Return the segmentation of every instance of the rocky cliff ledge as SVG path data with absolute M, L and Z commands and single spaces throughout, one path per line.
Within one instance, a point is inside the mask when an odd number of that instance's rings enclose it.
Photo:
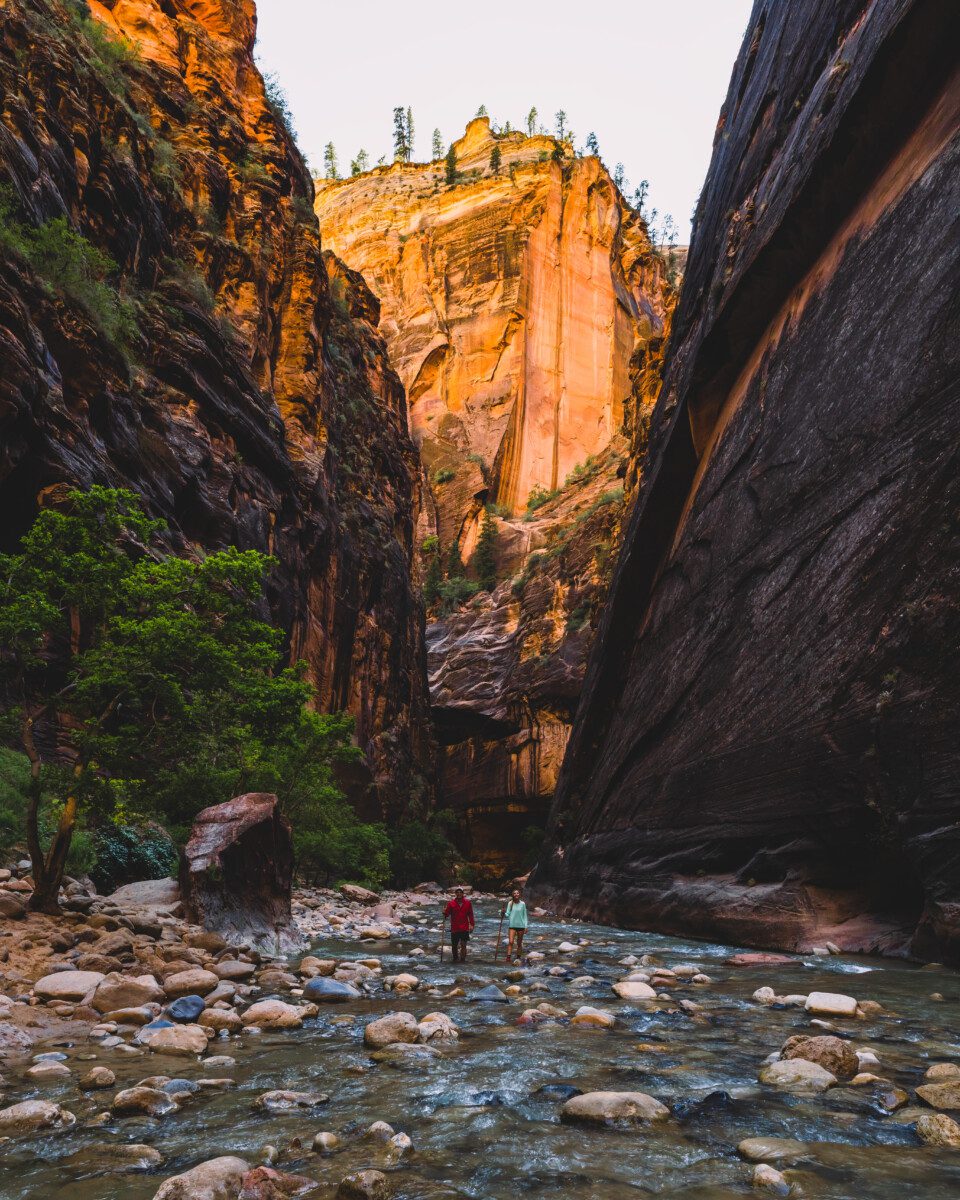
M 797 3 L 756 4 L 717 129 L 713 160 L 700 202 L 641 494 L 626 537 L 557 790 L 548 847 L 533 881 L 536 893 L 568 909 L 636 926 L 769 946 L 803 947 L 826 936 L 843 947 L 960 957 L 960 899 L 958 527 L 958 291 L 960 247 L 955 234 L 960 156 L 956 5 L 936 1 Z
M 488 118 L 477 118 L 455 144 L 457 182 L 447 181 L 444 161 L 422 164 L 395 163 L 347 180 L 317 180 L 316 207 L 325 244 L 363 275 L 382 302 L 380 329 L 410 398 L 411 427 L 425 466 L 425 505 L 419 535 L 438 538 L 438 558 L 446 567 L 452 546 L 470 563 L 487 506 L 498 533 L 497 587 L 428 624 L 431 695 L 442 754 L 441 793 L 458 815 L 467 856 L 489 876 L 529 867 L 531 838 L 542 827 L 572 719 L 625 503 L 637 480 L 636 463 L 659 382 L 660 360 L 675 296 L 664 260 L 653 251 L 643 220 L 623 199 L 599 158 L 574 158 L 570 147 L 549 137 L 492 132 Z M 531 494 L 547 502 L 526 513 Z
M 275 617 L 289 633 L 291 657 L 306 659 L 320 707 L 353 712 L 383 812 L 394 813 L 423 791 L 429 744 L 421 601 L 410 580 L 419 467 L 408 433 L 404 394 L 376 332 L 378 305 L 357 277 L 327 260 L 336 285 L 328 285 L 308 172 L 286 126 L 281 102 L 269 95 L 252 59 L 256 17 L 252 0 L 123 0 L 85 5 L 63 0 L 4 0 L 0 5 L 0 181 L 3 187 L 0 269 L 0 501 L 3 543 L 10 546 L 62 484 L 130 486 L 168 523 L 178 550 L 238 546 L 272 553 L 278 560 L 270 597 Z

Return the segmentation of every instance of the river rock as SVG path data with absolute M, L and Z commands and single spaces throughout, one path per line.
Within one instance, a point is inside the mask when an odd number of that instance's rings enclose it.
M 803 1059 L 817 1064 L 840 1079 L 849 1079 L 858 1073 L 861 1064 L 858 1056 L 848 1043 L 834 1036 L 822 1036 L 808 1037 L 801 1035 L 795 1035 L 786 1041 L 780 1051 L 782 1060 Z
M 252 1167 L 246 1160 L 233 1156 L 224 1156 L 204 1162 L 193 1168 L 164 1182 L 154 1196 L 154 1200 L 237 1200 L 244 1175 Z
M 153 1170 L 162 1164 L 163 1158 L 159 1151 L 148 1145 L 136 1143 L 97 1142 L 71 1155 L 67 1160 L 71 1167 L 77 1168 L 85 1174 L 124 1174 L 128 1172 L 143 1172 Z
M 478 1002 L 483 1003 L 492 1002 L 509 1003 L 508 997 L 495 985 L 491 984 L 478 990 L 468 997 L 469 1002 L 474 1003 Z
M 591 1006 L 581 1006 L 571 1019 L 571 1024 L 575 1025 L 609 1029 L 615 1027 L 616 1019 L 614 1015 Z
M 419 978 L 409 973 L 400 973 L 396 975 L 389 976 L 384 979 L 384 985 L 388 990 L 403 991 L 408 991 L 415 990 L 419 985 Z
M 300 1008 L 275 999 L 267 999 L 251 1005 L 242 1015 L 242 1021 L 245 1026 L 255 1025 L 264 1028 L 274 1028 L 289 1029 L 302 1027 L 303 1017 Z
M 243 1028 L 243 1023 L 239 1014 L 232 1008 L 212 1008 L 205 1009 L 198 1019 L 198 1023 L 204 1028 L 218 1032 L 225 1030 L 231 1033 L 239 1032 Z
M 456 1041 L 459 1037 L 459 1029 L 452 1019 L 445 1013 L 434 1012 L 428 1014 L 418 1022 L 418 1027 L 420 1040 L 425 1043 L 436 1041 Z
M 372 1123 L 366 1130 L 366 1136 L 375 1140 L 386 1141 L 390 1139 L 394 1134 L 394 1128 L 384 1121 L 379 1120 Z
M 316 1003 L 343 1003 L 360 998 L 361 994 L 359 990 L 350 984 L 324 976 L 319 976 L 308 980 L 303 989 L 304 997 Z
M 387 1200 L 391 1191 L 387 1176 L 377 1170 L 367 1169 L 349 1174 L 340 1181 L 336 1194 L 336 1200 Z
M 917 1119 L 915 1127 L 917 1135 L 924 1144 L 939 1148 L 960 1149 L 960 1125 L 944 1113 L 924 1114 Z
M 298 968 L 300 974 L 309 978 L 320 976 L 331 976 L 337 968 L 337 962 L 333 959 L 320 959 L 314 956 L 306 956 L 301 961 Z
M 806 1010 L 817 1015 L 853 1017 L 857 1012 L 857 999 L 846 995 L 822 992 L 812 992 L 808 995 L 805 1005 Z
M 199 967 L 196 967 L 177 972 L 167 977 L 163 982 L 163 990 L 168 998 L 175 999 L 194 994 L 204 996 L 211 992 L 219 983 L 218 977 L 212 972 Z
M 72 1075 L 70 1068 L 63 1063 L 56 1061 L 40 1061 L 26 1070 L 26 1077 L 35 1083 L 40 1083 L 68 1078 Z
M 165 1013 L 172 1021 L 182 1023 L 194 1023 L 204 1011 L 205 1007 L 204 997 L 194 994 L 188 994 L 180 997 L 167 1006 Z
M 951 1110 L 960 1109 L 960 1077 L 944 1079 L 940 1082 L 924 1084 L 916 1089 L 917 1096 L 933 1108 Z
M 72 1126 L 76 1120 L 75 1115 L 60 1106 L 43 1100 L 27 1100 L 0 1110 L 0 1136 L 14 1136 L 47 1129 L 63 1129 Z
M 224 960 L 214 965 L 213 970 L 220 980 L 235 981 L 246 981 L 254 975 L 257 969 L 254 963 L 237 960 Z
M 170 908 L 176 906 L 180 901 L 179 887 L 175 879 L 166 878 L 141 881 L 124 885 L 116 889 L 108 898 L 112 904 L 118 907 L 136 909 Z
M 116 1079 L 114 1072 L 103 1066 L 94 1066 L 80 1079 L 79 1085 L 82 1090 L 98 1090 L 114 1086 Z
M 136 1114 L 143 1114 L 155 1117 L 162 1117 L 179 1109 L 179 1104 L 165 1090 L 144 1086 L 135 1086 L 118 1092 L 111 1103 L 111 1110 L 121 1115 Z
M 380 899 L 380 895 L 376 892 L 358 885 L 352 884 L 344 884 L 340 886 L 339 890 L 346 900 L 366 905 L 375 905 L 379 903 Z
M 7 919 L 23 919 L 26 915 L 27 910 L 25 904 L 9 891 L 5 890 L 0 890 L 0 918 Z
M 628 1001 L 648 1000 L 656 998 L 656 991 L 647 983 L 640 980 L 624 980 L 612 984 L 612 989 L 619 998 Z
M 837 1083 L 837 1077 L 822 1067 L 805 1059 L 799 1058 L 790 1060 L 775 1062 L 762 1067 L 759 1073 L 760 1082 L 782 1090 L 800 1094 L 813 1094 L 825 1091 Z
M 790 1185 L 785 1176 L 778 1170 L 766 1163 L 760 1163 L 755 1166 L 752 1177 L 752 1184 L 754 1188 L 762 1189 L 776 1196 L 785 1197 L 790 1194 Z
M 290 1090 L 279 1089 L 266 1092 L 260 1095 L 254 1103 L 255 1108 L 262 1111 L 279 1112 L 318 1107 L 328 1102 L 329 1096 L 323 1093 L 312 1093 Z
M 261 1165 L 245 1173 L 242 1180 L 238 1200 L 285 1200 L 289 1198 L 302 1196 L 317 1189 L 319 1185 L 317 1181 L 301 1176 L 279 1171 L 268 1165 Z
M 953 1079 L 960 1079 L 960 1065 L 952 1062 L 935 1063 L 925 1071 L 924 1080 L 928 1082 L 938 1082 Z
M 807 1143 L 792 1139 L 761 1136 L 744 1139 L 737 1146 L 738 1153 L 749 1160 L 755 1162 L 790 1160 L 801 1157 L 809 1151 Z
M 91 1001 L 93 1007 L 101 1014 L 124 1008 L 134 1008 L 163 1000 L 164 993 L 157 981 L 152 975 L 147 974 L 135 977 L 128 977 L 113 971 L 104 977 L 97 987 Z
M 669 1109 L 645 1093 L 633 1092 L 594 1091 L 575 1096 L 566 1101 L 561 1110 L 562 1120 L 602 1123 L 626 1121 L 659 1121 L 669 1116 Z
M 69 1001 L 81 1001 L 102 982 L 105 977 L 103 973 L 95 971 L 69 971 L 60 971 L 44 976 L 34 984 L 33 989 L 37 996 L 46 1000 Z
M 162 1027 L 150 1032 L 146 1037 L 140 1038 L 153 1052 L 179 1056 L 190 1056 L 202 1054 L 206 1050 L 208 1039 L 206 1032 L 200 1025 L 185 1025 Z
M 364 1032 L 364 1040 L 367 1045 L 379 1049 L 396 1042 L 415 1043 L 419 1038 L 419 1028 L 415 1017 L 407 1012 L 393 1012 L 375 1020 L 366 1026 Z
M 327 1131 L 321 1131 L 316 1134 L 312 1144 L 313 1152 L 327 1155 L 334 1153 L 341 1146 L 341 1139 L 334 1133 Z

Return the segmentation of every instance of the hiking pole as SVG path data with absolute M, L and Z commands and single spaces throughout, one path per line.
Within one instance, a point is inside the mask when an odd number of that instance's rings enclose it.
M 501 909 L 501 914 L 496 948 L 495 951 L 494 962 L 497 962 L 501 944 L 502 930 L 503 922 L 505 914 L 505 909 Z
M 442 964 L 443 958 L 443 954 L 445 931 L 445 918 L 443 918 L 441 925 L 441 938 L 439 956 L 439 960 Z

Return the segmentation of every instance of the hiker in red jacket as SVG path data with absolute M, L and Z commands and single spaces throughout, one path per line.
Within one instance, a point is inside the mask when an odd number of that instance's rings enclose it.
M 450 920 L 453 961 L 465 962 L 467 942 L 470 934 L 475 929 L 475 921 L 471 901 L 465 898 L 463 888 L 458 887 L 455 892 L 455 898 L 448 903 L 444 911 L 444 922 L 449 915 Z

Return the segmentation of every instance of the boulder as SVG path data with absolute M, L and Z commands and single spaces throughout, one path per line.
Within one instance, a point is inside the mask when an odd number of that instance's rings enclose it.
M 561 1119 L 568 1121 L 580 1121 L 597 1123 L 651 1121 L 662 1120 L 669 1116 L 669 1111 L 664 1105 L 645 1093 L 631 1092 L 596 1091 L 574 1096 L 565 1102 L 561 1110 Z
M 219 983 L 218 977 L 212 972 L 199 967 L 193 967 L 173 974 L 165 978 L 163 982 L 163 990 L 168 998 L 173 999 L 192 994 L 203 996 L 212 991 Z
M 124 1008 L 134 1008 L 163 1000 L 164 992 L 154 977 L 148 974 L 135 977 L 127 977 L 113 971 L 104 977 L 97 987 L 91 1002 L 93 1007 L 101 1014 Z
M 396 1042 L 415 1043 L 419 1038 L 419 1027 L 415 1017 L 409 1012 L 393 1012 L 375 1020 L 366 1026 L 364 1032 L 364 1041 L 369 1046 L 379 1049 Z
M 244 1174 L 237 1200 L 287 1200 L 287 1198 L 302 1196 L 317 1189 L 319 1185 L 316 1181 L 306 1177 L 280 1171 L 268 1166 L 258 1166 Z
M 571 1024 L 590 1026 L 600 1028 L 613 1028 L 617 1022 L 613 1014 L 590 1006 L 581 1006 L 571 1019 Z
M 122 908 L 140 909 L 171 908 L 180 902 L 180 893 L 177 881 L 169 878 L 163 878 L 126 884 L 116 889 L 108 898 L 112 904 Z
M 759 1073 L 760 1082 L 784 1091 L 801 1094 L 815 1094 L 824 1091 L 838 1083 L 836 1076 L 822 1067 L 805 1059 L 799 1058 L 794 1060 L 778 1061 L 762 1067 Z
M 103 981 L 105 974 L 94 971 L 59 971 L 42 977 L 34 985 L 34 993 L 41 999 L 63 1001 L 80 1001 Z
M 469 1002 L 476 1003 L 487 1003 L 491 1002 L 500 1003 L 509 1003 L 508 998 L 501 989 L 492 984 L 478 990 L 468 997 Z
M 72 1154 L 67 1161 L 71 1167 L 79 1168 L 85 1175 L 99 1176 L 105 1174 L 125 1174 L 129 1172 L 143 1172 L 152 1170 L 163 1164 L 163 1158 L 159 1151 L 148 1145 L 139 1143 L 97 1142 Z
M 82 1090 L 96 1090 L 108 1088 L 114 1086 L 116 1079 L 114 1071 L 102 1066 L 94 1066 L 79 1080 L 79 1085 Z
M 656 990 L 645 982 L 637 980 L 623 980 L 612 985 L 612 989 L 619 998 L 629 1001 L 656 999 Z
M 76 1119 L 73 1114 L 63 1109 L 58 1105 L 44 1100 L 27 1100 L 0 1110 L 0 1136 L 8 1136 L 35 1132 L 41 1130 L 66 1128 L 73 1125 Z
M 429 1013 L 419 1021 L 418 1026 L 420 1039 L 424 1044 L 433 1041 L 454 1041 L 459 1039 L 459 1031 L 457 1026 L 449 1016 L 441 1012 Z
M 26 907 L 12 892 L 5 890 L 0 890 L 0 918 L 7 919 L 20 919 L 26 916 Z
M 257 1110 L 269 1112 L 281 1112 L 318 1107 L 328 1102 L 329 1096 L 323 1093 L 310 1093 L 290 1090 L 276 1089 L 261 1094 L 253 1104 Z
M 754 1169 L 752 1177 L 752 1184 L 754 1188 L 759 1188 L 779 1197 L 788 1197 L 791 1190 L 789 1182 L 783 1174 L 775 1168 L 765 1163 L 759 1163 Z
M 344 1003 L 361 997 L 361 993 L 351 984 L 324 976 L 318 976 L 308 980 L 303 989 L 304 997 L 316 1003 Z
M 781 1060 L 803 1059 L 817 1064 L 840 1079 L 850 1079 L 860 1071 L 860 1061 L 856 1053 L 847 1042 L 833 1036 L 823 1036 L 807 1037 L 800 1034 L 788 1039 L 781 1049 Z
M 291 920 L 291 891 L 293 872 L 293 848 L 290 824 L 280 812 L 277 796 L 266 793 L 248 793 L 199 812 L 180 862 L 180 887 L 188 920 L 224 934 L 235 934 L 247 940 L 275 943 L 279 931 L 288 927 Z
M 347 901 L 356 902 L 365 905 L 377 905 L 380 900 L 379 894 L 371 890 L 355 884 L 344 884 L 338 889 Z
M 246 1161 L 234 1156 L 224 1156 L 204 1162 L 193 1168 L 164 1182 L 154 1196 L 154 1200 L 237 1200 L 244 1175 L 252 1166 Z
M 176 1056 L 192 1056 L 201 1054 L 206 1050 L 208 1039 L 206 1031 L 199 1025 L 172 1025 L 151 1030 L 145 1034 L 141 1031 L 140 1039 L 154 1052 Z
M 265 1028 L 277 1028 L 288 1029 L 302 1027 L 303 1015 L 299 1008 L 276 999 L 267 999 L 251 1005 L 242 1015 L 242 1023 L 246 1026 L 257 1026 Z
M 198 1023 L 205 1028 L 218 1032 L 225 1030 L 231 1033 L 238 1032 L 244 1027 L 240 1015 L 233 1009 L 211 1008 L 203 1011 L 198 1018 Z
M 162 1117 L 179 1109 L 178 1103 L 164 1090 L 147 1086 L 136 1086 L 118 1091 L 111 1104 L 111 1110 L 121 1115 L 144 1114 L 153 1117 Z
M 927 1104 L 934 1108 L 953 1110 L 960 1109 L 960 1077 L 944 1079 L 940 1082 L 924 1084 L 916 1089 L 917 1095 Z
M 381 1172 L 371 1169 L 358 1171 L 346 1176 L 341 1180 L 336 1193 L 335 1200 L 385 1200 L 390 1194 L 391 1189 L 386 1175 Z
M 213 969 L 219 979 L 231 981 L 244 981 L 250 979 L 255 973 L 257 968 L 254 963 L 237 960 L 223 960 L 215 965 Z
M 187 994 L 179 997 L 167 1006 L 165 1013 L 172 1021 L 182 1023 L 191 1023 L 196 1022 L 206 1008 L 203 996 L 195 994 Z
M 331 1154 L 337 1150 L 341 1143 L 341 1139 L 334 1133 L 327 1131 L 321 1131 L 316 1134 L 312 1144 L 312 1148 L 314 1152 L 326 1155 Z
M 847 995 L 821 992 L 812 992 L 808 995 L 805 1005 L 806 1010 L 817 1015 L 852 1017 L 856 1015 L 857 1009 L 857 1000 Z
M 917 1119 L 915 1127 L 917 1135 L 924 1144 L 939 1148 L 960 1149 L 960 1125 L 950 1117 L 942 1113 L 923 1114 Z

